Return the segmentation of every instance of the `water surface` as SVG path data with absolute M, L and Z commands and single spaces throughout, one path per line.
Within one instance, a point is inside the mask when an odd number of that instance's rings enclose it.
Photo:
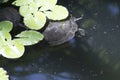
M 24 56 L 19 59 L 13 60 L 6 59 L 2 57 L 1 56 L 0 66 L 4 67 L 8 72 L 10 76 L 10 80 L 120 80 L 120 76 L 119 78 L 120 72 L 120 42 L 119 44 L 120 38 L 120 2 L 116 0 L 117 1 L 107 0 L 64 0 L 59 0 L 59 4 L 61 4 L 67 7 L 71 14 L 76 17 L 81 17 L 79 16 L 84 15 L 83 19 L 77 22 L 79 26 L 79 27 L 84 28 L 86 32 L 86 36 L 82 38 L 78 37 L 80 36 L 78 35 L 73 39 L 64 44 L 57 46 L 53 47 L 46 45 L 40 44 L 33 46 L 27 47 Z

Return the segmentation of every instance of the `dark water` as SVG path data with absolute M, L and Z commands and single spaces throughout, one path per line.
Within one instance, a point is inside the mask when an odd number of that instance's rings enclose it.
M 10 76 L 10 80 L 120 80 L 120 2 L 116 0 L 86 0 L 59 0 L 59 4 L 62 4 L 68 8 L 71 14 L 72 14 L 76 17 L 81 17 L 79 16 L 84 15 L 83 19 L 77 22 L 79 26 L 80 27 L 84 28 L 86 32 L 86 36 L 82 38 L 80 38 L 78 34 L 76 37 L 68 42 L 64 44 L 57 46 L 53 47 L 41 44 L 29 47 L 26 47 L 26 51 L 24 55 L 24 56 L 19 59 L 13 60 L 6 59 L 2 57 L 0 57 L 0 65 L 5 68 Z

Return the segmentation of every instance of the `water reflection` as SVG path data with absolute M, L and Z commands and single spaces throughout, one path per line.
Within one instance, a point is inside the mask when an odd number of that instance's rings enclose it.
M 113 16 L 115 16 L 119 15 L 119 6 L 116 4 L 109 4 L 108 7 L 108 9 Z
M 79 77 L 77 78 L 73 78 L 77 76 L 71 75 L 72 74 L 65 72 L 63 72 L 55 75 L 46 74 L 44 73 L 40 73 L 36 74 L 38 73 L 28 75 L 23 77 L 21 77 L 11 76 L 11 79 L 14 80 L 79 80 L 83 77 L 79 75 Z

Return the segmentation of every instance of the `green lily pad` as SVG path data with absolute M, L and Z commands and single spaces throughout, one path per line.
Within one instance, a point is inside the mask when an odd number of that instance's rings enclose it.
M 2 31 L 0 31 L 0 46 L 1 46 L 7 42 L 5 41 L 10 41 L 11 40 L 11 36 L 10 33 Z
M 24 31 L 17 35 L 15 36 L 19 38 L 14 40 L 17 41 L 21 42 L 24 46 L 25 45 L 26 46 L 35 44 L 42 40 L 43 40 L 43 38 L 44 36 L 40 33 L 36 31 L 31 30 L 29 31 Z
M 46 11 L 44 12 L 49 19 L 56 20 L 61 20 L 67 18 L 69 14 L 68 10 L 64 7 L 59 5 L 56 5 L 50 9 L 52 11 Z
M 10 32 L 11 31 L 13 27 L 12 28 L 13 24 L 13 23 L 9 21 L 4 21 L 0 22 L 0 31 Z
M 38 11 L 38 5 L 37 7 L 36 3 L 32 2 L 34 3 L 32 3 L 29 5 L 25 5 L 20 7 L 19 11 L 22 16 L 25 17 L 27 15 L 34 13 Z
M 29 8 L 31 12 L 32 10 L 32 14 L 33 13 L 37 12 L 40 5 L 36 5 L 35 1 L 34 3 L 33 1 L 30 5 L 29 3 Z
M 19 10 L 21 16 L 23 16 L 23 17 L 27 15 L 31 14 L 31 12 L 28 5 L 24 5 L 26 6 L 21 6 Z
M 51 9 L 52 7 L 56 5 L 57 1 L 58 0 L 39 0 L 41 6 L 40 11 L 43 11 Z
M 7 32 L 2 32 L 1 30 L 0 35 L 0 49 L 2 49 L 4 45 L 5 46 L 6 44 L 8 43 L 6 42 L 11 40 L 11 35 Z
M 20 58 L 24 53 L 24 45 L 16 41 L 13 40 L 11 41 L 7 43 L 6 42 L 6 46 L 5 44 L 1 50 L 0 48 L 0 50 L 2 54 L 3 57 L 4 55 L 4 57 L 13 59 L 16 58 Z
M 18 6 L 22 6 L 27 5 L 33 2 L 33 0 L 17 0 L 15 1 L 11 4 Z
M 18 58 L 22 56 L 24 52 L 24 45 L 23 45 L 16 41 L 11 40 L 11 36 L 9 32 L 12 30 L 12 26 L 13 24 L 9 21 L 4 21 L 0 22 L 0 54 L 5 57 L 8 58 Z
M 45 25 L 46 21 L 46 16 L 41 12 L 37 12 L 33 13 L 33 14 L 34 15 L 30 14 L 24 17 L 24 22 L 27 27 L 31 29 L 38 30 L 40 29 Z

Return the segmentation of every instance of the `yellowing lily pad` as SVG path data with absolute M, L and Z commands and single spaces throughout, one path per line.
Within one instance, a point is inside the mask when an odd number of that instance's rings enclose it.
M 21 42 L 24 46 L 25 45 L 26 46 L 35 44 L 42 40 L 43 40 L 43 38 L 44 36 L 40 33 L 36 31 L 31 30 L 29 31 L 24 31 L 17 35 L 15 36 L 19 38 L 14 40 L 17 41 Z
M 44 12 L 49 19 L 56 20 L 61 20 L 67 18 L 69 14 L 68 10 L 64 7 L 59 5 L 56 5 L 50 9 L 52 11 L 46 11 Z

